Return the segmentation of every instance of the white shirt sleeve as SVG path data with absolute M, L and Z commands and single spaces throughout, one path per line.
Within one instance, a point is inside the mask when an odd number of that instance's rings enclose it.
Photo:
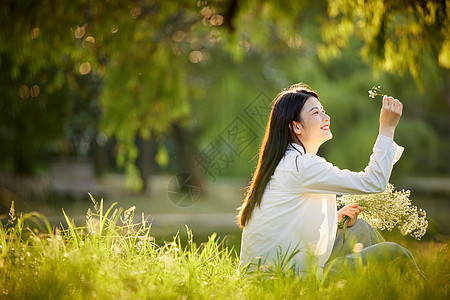
M 374 145 L 372 154 L 368 165 L 363 172 L 352 172 L 348 170 L 342 170 L 328 162 L 322 157 L 312 154 L 306 154 L 297 156 L 299 188 L 301 193 L 316 193 L 349 194 L 378 193 L 384 191 L 389 179 L 393 165 L 400 157 L 403 152 L 404 148 L 398 145 L 389 137 L 379 134 Z

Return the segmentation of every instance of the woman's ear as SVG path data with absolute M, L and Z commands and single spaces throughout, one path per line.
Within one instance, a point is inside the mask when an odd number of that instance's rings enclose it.
M 290 125 L 291 126 L 291 130 L 296 134 L 299 135 L 301 133 L 300 128 L 300 123 L 295 121 L 292 121 Z

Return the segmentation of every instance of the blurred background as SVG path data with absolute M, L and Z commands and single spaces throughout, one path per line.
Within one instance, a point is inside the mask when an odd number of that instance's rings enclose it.
M 377 134 L 381 97 L 369 98 L 368 90 L 375 86 L 404 102 L 404 112 L 394 140 L 407 149 L 393 171 L 391 182 L 399 189 L 410 189 L 413 204 L 428 211 L 430 225 L 425 239 L 446 240 L 449 234 L 450 190 L 450 1 L 351 1 L 241 1 L 233 0 L 211 1 L 89 1 L 85 0 L 53 1 L 4 0 L 0 7 L 0 211 L 6 219 L 13 200 L 16 212 L 36 210 L 46 215 L 53 225 L 65 224 L 61 208 L 83 227 L 87 209 L 93 206 L 88 192 L 98 201 L 103 198 L 105 208 L 117 202 L 116 207 L 136 207 L 135 218 L 140 221 L 142 215 L 153 223 L 153 233 L 160 239 L 168 238 L 187 225 L 200 237 L 217 232 L 239 248 L 240 230 L 236 224 L 236 209 L 241 203 L 257 162 L 257 155 L 273 99 L 279 91 L 295 83 L 304 82 L 317 91 L 321 102 L 331 118 L 331 129 L 335 138 L 322 146 L 319 154 L 338 167 L 361 172 L 367 164 Z

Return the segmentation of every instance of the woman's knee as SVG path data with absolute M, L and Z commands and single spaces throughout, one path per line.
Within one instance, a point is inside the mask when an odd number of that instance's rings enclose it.
M 374 258 L 379 261 L 390 261 L 408 259 L 412 259 L 411 253 L 406 249 L 398 244 L 391 242 L 383 242 L 370 247 L 366 250 L 369 258 Z
M 355 223 L 352 227 L 350 227 L 349 233 L 355 235 L 357 238 L 358 242 L 363 243 L 364 247 L 368 247 L 372 245 L 380 243 L 385 241 L 384 239 L 379 232 L 366 221 L 362 219 L 358 218 Z
M 385 244 L 385 247 L 388 249 L 389 253 L 393 253 L 392 254 L 397 256 L 398 257 L 404 256 L 408 258 L 411 258 L 412 256 L 410 252 L 405 248 L 401 246 L 398 244 L 391 242 L 385 242 L 380 244 Z

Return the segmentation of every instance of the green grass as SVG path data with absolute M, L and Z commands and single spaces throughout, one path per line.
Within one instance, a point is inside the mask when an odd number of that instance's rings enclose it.
M 236 250 L 227 246 L 227 241 L 213 234 L 203 243 L 195 243 L 192 232 L 187 228 L 187 239 L 183 241 L 178 234 L 167 242 L 155 243 L 150 224 L 134 215 L 134 210 L 130 209 L 124 212 L 112 205 L 107 210 L 103 205 L 103 200 L 98 203 L 94 201 L 94 212 L 88 211 L 86 226 L 78 228 L 64 212 L 66 223 L 65 228 L 52 228 L 43 216 L 35 212 L 18 216 L 11 210 L 8 220 L 0 226 L 0 297 L 27 299 L 175 299 L 323 299 L 447 299 L 449 295 L 450 272 L 449 243 L 410 242 L 409 248 L 428 280 L 421 278 L 415 272 L 407 272 L 393 265 L 381 268 L 373 266 L 360 271 L 357 275 L 325 282 L 306 280 L 277 271 L 245 277 L 238 273 L 238 256 Z

